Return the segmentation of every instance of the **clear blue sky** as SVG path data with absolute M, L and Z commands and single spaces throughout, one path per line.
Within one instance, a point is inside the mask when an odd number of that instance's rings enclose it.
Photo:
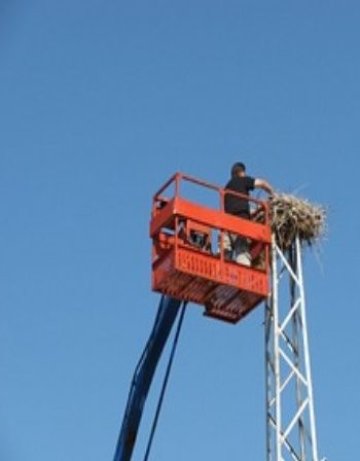
M 251 174 L 269 179 L 280 191 L 290 192 L 300 188 L 302 195 L 329 207 L 329 232 L 318 254 L 306 252 L 305 268 L 314 386 L 320 453 L 331 461 L 356 459 L 358 449 L 360 403 L 359 346 L 359 212 L 358 199 L 360 88 L 360 7 L 358 1 L 314 1 L 115 0 L 0 0 L 0 372 L 0 459 L 5 461 L 93 461 L 112 460 L 132 373 L 151 328 L 160 297 L 150 291 L 150 245 L 148 230 L 151 195 L 176 169 L 222 185 L 227 179 L 230 165 L 237 160 L 245 161 Z M 152 454 L 153 461 L 265 459 L 263 308 L 235 327 L 202 318 L 201 308 L 190 305 Z M 149 418 L 147 412 L 135 459 L 140 459 Z

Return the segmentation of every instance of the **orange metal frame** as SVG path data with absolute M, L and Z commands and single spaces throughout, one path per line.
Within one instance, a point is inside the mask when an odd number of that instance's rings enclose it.
M 174 298 L 193 302 L 205 306 L 205 315 L 236 323 L 267 297 L 269 289 L 269 252 L 271 236 L 268 214 L 268 208 L 266 203 L 213 185 L 181 173 L 175 173 L 153 197 L 150 232 L 153 243 L 152 250 L 152 286 L 153 290 L 170 296 Z M 253 264 L 249 267 L 237 263 L 229 258 L 223 244 L 226 233 L 246 238 L 249 244 Z M 234 195 L 249 201 L 254 215 L 261 216 L 261 221 L 244 219 L 224 212 L 224 193 Z M 182 185 L 186 182 L 197 187 L 204 188 L 217 196 L 218 207 L 206 205 L 185 198 L 182 193 Z

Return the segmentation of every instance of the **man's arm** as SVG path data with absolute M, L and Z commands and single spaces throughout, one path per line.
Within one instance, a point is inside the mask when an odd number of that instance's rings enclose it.
M 256 178 L 254 184 L 255 188 L 259 188 L 263 190 L 271 195 L 274 193 L 274 189 L 273 188 L 267 180 Z

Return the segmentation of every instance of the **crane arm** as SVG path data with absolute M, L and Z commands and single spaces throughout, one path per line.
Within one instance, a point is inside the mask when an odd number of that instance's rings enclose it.
M 182 302 L 168 296 L 162 296 L 155 321 L 150 335 L 141 357 L 134 372 L 122 425 L 114 457 L 114 461 L 130 461 L 142 415 L 144 406 L 153 377 L 162 352 L 174 323 Z

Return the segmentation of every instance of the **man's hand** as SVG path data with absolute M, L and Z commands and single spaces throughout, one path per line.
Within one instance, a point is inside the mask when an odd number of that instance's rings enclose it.
M 255 179 L 255 184 L 254 182 L 255 188 L 259 188 L 263 190 L 269 194 L 269 195 L 273 195 L 274 194 L 274 190 L 272 186 L 266 180 L 262 179 Z

